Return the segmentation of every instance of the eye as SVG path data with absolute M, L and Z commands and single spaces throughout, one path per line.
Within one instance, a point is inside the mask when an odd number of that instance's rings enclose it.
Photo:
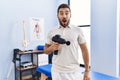
M 65 13 L 67 15 L 70 13 L 67 13 L 69 12 Z
M 65 13 L 60 13 L 60 15 L 63 15 Z

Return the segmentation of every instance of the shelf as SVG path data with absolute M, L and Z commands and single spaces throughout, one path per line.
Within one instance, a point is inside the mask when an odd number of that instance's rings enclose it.
M 18 49 L 17 49 L 15 50 L 14 51 L 14 56 L 13 54 L 14 58 L 15 74 L 15 80 L 31 80 L 35 77 L 33 75 L 35 70 L 38 65 L 38 59 L 37 61 L 38 57 L 38 54 L 44 54 L 44 50 L 34 50 L 32 51 L 28 50 L 22 51 Z M 27 56 L 27 54 L 31 54 L 29 55 L 30 59 L 31 60 L 26 60 L 22 59 L 25 58 L 21 56 L 23 55 Z M 26 66 L 27 65 L 26 63 L 25 65 L 21 63 L 25 61 L 29 61 L 33 63 L 30 65 L 29 63 L 27 68 Z M 17 71 L 19 74 L 20 75 L 17 75 Z M 29 72 L 30 71 L 29 75 L 27 72 Z M 36 61 L 32 61 L 35 60 L 36 59 Z M 22 67 L 23 65 L 25 67 Z M 18 60 L 18 65 L 17 63 Z M 20 66 L 21 64 L 22 66 Z
M 34 69 L 38 66 L 36 65 L 31 66 L 33 67 L 27 68 L 17 67 L 17 70 L 22 71 L 33 69 Z
M 45 51 L 41 50 L 36 50 L 32 51 L 19 51 L 18 54 L 23 54 L 21 55 L 28 54 L 34 54 L 43 53 Z
M 22 75 L 22 80 L 24 80 L 32 78 L 32 75 L 24 75 L 23 77 Z

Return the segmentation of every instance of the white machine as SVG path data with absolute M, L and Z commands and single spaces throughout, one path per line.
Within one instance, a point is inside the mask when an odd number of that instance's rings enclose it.
M 21 67 L 26 68 L 31 68 L 33 64 L 31 63 L 33 62 L 25 61 L 27 62 L 22 62 L 21 65 Z

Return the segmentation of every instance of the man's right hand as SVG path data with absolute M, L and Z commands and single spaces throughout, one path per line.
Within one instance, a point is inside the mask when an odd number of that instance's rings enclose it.
M 59 50 L 59 48 L 60 44 L 56 42 L 51 43 L 53 44 L 45 44 L 44 51 L 44 53 L 49 54 L 50 54 L 55 51 L 58 50 Z
M 53 43 L 52 43 L 50 47 L 52 51 L 60 50 L 59 49 L 60 44 L 56 42 L 55 42 Z

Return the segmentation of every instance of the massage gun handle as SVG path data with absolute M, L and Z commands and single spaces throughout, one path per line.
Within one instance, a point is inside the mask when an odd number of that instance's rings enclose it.
M 54 53 L 54 55 L 57 55 L 58 54 L 58 50 L 55 50 Z

